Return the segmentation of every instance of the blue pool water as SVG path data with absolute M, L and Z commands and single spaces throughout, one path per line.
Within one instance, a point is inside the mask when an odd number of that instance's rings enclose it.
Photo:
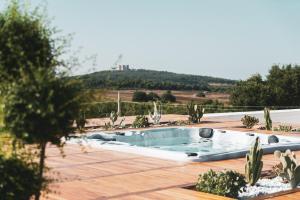
M 203 138 L 199 136 L 199 132 L 200 128 L 193 128 L 181 127 L 179 128 L 164 128 L 135 131 L 129 131 L 110 133 L 101 132 L 95 133 L 90 133 L 88 137 L 83 141 L 87 144 L 104 148 L 108 148 L 113 150 L 122 151 L 133 153 L 144 154 L 148 156 L 176 159 L 185 160 L 183 159 L 198 161 L 217 160 L 244 156 L 249 149 L 256 137 L 259 137 L 265 153 L 272 153 L 275 149 L 283 150 L 288 148 L 293 150 L 300 149 L 300 138 L 285 136 L 277 136 L 280 143 L 268 144 L 268 134 L 248 133 L 233 131 L 226 131 L 214 129 L 212 138 Z

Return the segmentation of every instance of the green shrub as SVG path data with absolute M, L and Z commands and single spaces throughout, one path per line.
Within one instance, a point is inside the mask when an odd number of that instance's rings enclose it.
M 170 92 L 172 91 L 168 91 L 161 96 L 161 100 L 163 103 L 172 102 L 176 102 L 176 97 Z
M 142 128 L 149 127 L 149 123 L 148 118 L 143 115 L 140 115 L 136 116 L 136 117 L 132 125 L 134 128 Z
M 140 91 L 136 91 L 133 93 L 132 100 L 134 102 L 147 102 L 148 100 L 148 98 L 146 92 Z
M 25 162 L 18 158 L 14 157 L 6 158 L 2 155 L 0 155 L 0 200 L 29 200 L 33 195 L 39 191 L 40 183 L 40 178 L 39 180 L 37 165 L 33 165 Z
M 200 174 L 199 177 L 198 181 L 196 185 L 196 188 L 198 191 L 205 192 L 218 195 L 223 196 L 234 198 L 238 198 L 238 193 L 243 191 L 246 185 L 245 177 L 241 174 L 232 170 L 223 172 L 216 172 L 212 170 L 210 170 L 204 174 Z
M 204 114 L 205 110 L 202 106 L 195 104 L 194 103 L 192 100 L 187 106 L 187 110 L 189 117 L 190 118 L 188 118 L 190 122 L 195 123 L 200 123 L 200 121 Z
M 293 128 L 291 125 L 279 125 L 279 126 L 274 128 L 274 131 L 291 132 Z
M 251 128 L 255 125 L 259 123 L 259 119 L 258 118 L 247 115 L 245 115 L 241 120 L 243 124 L 246 128 Z
M 205 93 L 200 91 L 198 92 L 197 92 L 196 96 L 199 97 L 205 97 Z
M 153 92 L 151 92 L 147 94 L 147 100 L 150 101 L 156 101 L 160 100 L 160 98 L 158 94 Z
M 78 116 L 75 120 L 77 129 L 81 132 L 83 132 L 85 127 L 85 125 L 87 121 L 86 122 L 86 117 L 85 112 L 81 111 L 80 112 Z

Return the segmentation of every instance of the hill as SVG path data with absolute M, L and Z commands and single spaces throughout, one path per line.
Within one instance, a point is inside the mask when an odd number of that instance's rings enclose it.
M 228 87 L 237 81 L 232 80 L 207 76 L 180 74 L 164 71 L 159 71 L 139 69 L 138 70 L 120 71 L 102 71 L 96 72 L 89 74 L 78 76 L 76 77 L 82 80 L 87 88 L 96 88 L 119 89 L 147 89 L 170 90 L 211 90 L 215 88 L 222 88 L 222 86 Z

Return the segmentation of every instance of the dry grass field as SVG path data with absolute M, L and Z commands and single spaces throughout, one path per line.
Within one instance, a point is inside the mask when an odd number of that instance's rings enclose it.
M 172 94 L 176 96 L 177 102 L 178 103 L 186 103 L 192 100 L 199 102 L 203 102 L 210 99 L 213 100 L 217 100 L 227 105 L 229 102 L 229 94 L 212 92 L 213 93 L 207 93 L 205 97 L 197 97 L 196 95 L 198 91 L 172 91 Z M 105 90 L 107 91 L 99 90 L 94 90 L 94 94 L 95 94 L 97 100 L 102 99 L 100 100 L 105 100 L 109 101 L 118 99 L 117 98 L 117 90 Z M 120 90 L 120 94 L 123 101 L 130 101 L 132 100 L 132 96 L 135 90 Z M 167 90 L 138 90 L 140 91 L 144 91 L 148 93 L 150 92 L 154 92 L 158 94 L 158 95 L 162 95 Z

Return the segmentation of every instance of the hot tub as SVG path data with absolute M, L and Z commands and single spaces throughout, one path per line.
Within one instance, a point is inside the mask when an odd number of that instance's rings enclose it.
M 164 128 L 133 131 L 125 131 L 108 133 L 106 132 L 96 132 L 87 134 L 88 137 L 73 139 L 67 142 L 74 143 L 80 143 L 84 145 L 89 145 L 93 147 L 98 147 L 106 149 L 155 157 L 166 159 L 181 161 L 204 161 L 221 160 L 235 158 L 244 157 L 253 143 L 256 137 L 260 137 L 261 146 L 265 153 L 272 153 L 276 150 L 280 150 L 282 151 L 287 149 L 296 150 L 300 150 L 300 137 L 276 135 L 279 141 L 278 143 L 273 143 L 269 144 L 268 139 L 270 135 L 251 132 L 225 131 L 226 130 L 213 129 L 213 136 L 210 138 L 204 138 L 199 135 L 199 131 L 203 130 L 203 128 L 195 128 L 182 127 L 178 128 Z

